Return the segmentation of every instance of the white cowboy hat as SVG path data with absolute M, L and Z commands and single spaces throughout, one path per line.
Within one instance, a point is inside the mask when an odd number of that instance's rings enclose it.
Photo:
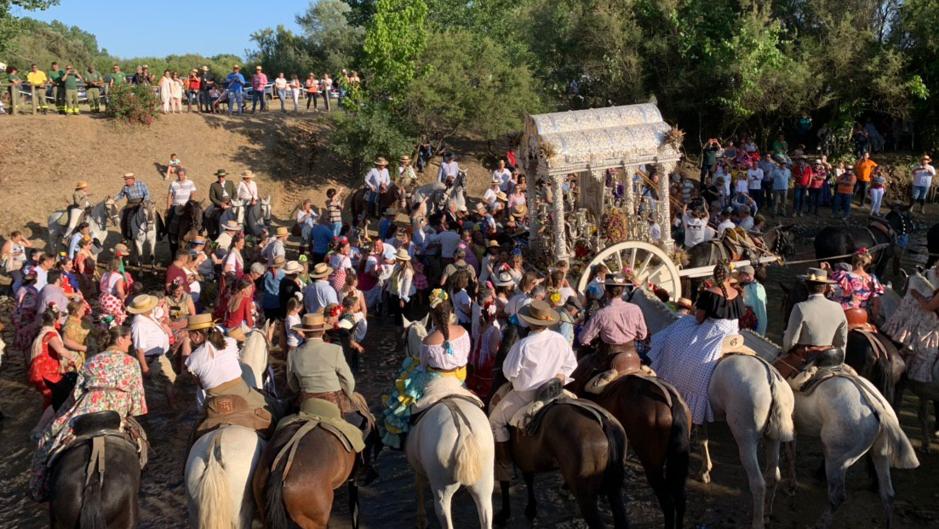
M 131 304 L 127 307 L 126 312 L 133 314 L 140 314 L 149 312 L 155 308 L 158 302 L 157 298 L 148 294 L 142 294 L 133 298 Z
M 498 287 L 514 286 L 516 283 L 512 275 L 507 271 L 501 271 L 496 277 L 493 281 L 493 284 Z
M 187 325 L 186 329 L 190 331 L 210 328 L 215 325 L 212 314 L 210 313 L 198 314 L 190 315 L 187 320 Z
M 302 318 L 301 323 L 292 327 L 292 329 L 307 332 L 315 332 L 325 330 L 326 324 L 324 314 L 320 312 L 305 314 Z
M 236 222 L 238 221 L 230 220 L 223 225 L 223 229 L 226 231 L 241 231 L 241 226 Z
M 298 274 L 302 272 L 303 268 L 301 264 L 298 261 L 292 260 L 287 262 L 283 269 L 285 274 Z
M 396 256 L 396 260 L 406 261 L 410 261 L 411 259 L 410 255 L 407 249 L 405 248 L 399 248 L 397 251 Z
M 314 267 L 310 274 L 310 278 L 315 279 L 324 278 L 329 276 L 334 270 L 325 263 L 317 263 Z

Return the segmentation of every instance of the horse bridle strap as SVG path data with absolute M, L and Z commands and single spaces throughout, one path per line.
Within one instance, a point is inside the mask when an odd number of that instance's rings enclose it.
M 106 436 L 96 436 L 91 439 L 92 449 L 88 464 L 86 468 L 86 474 L 85 487 L 90 484 L 93 475 L 97 469 L 99 479 L 99 486 L 103 484 L 104 476 L 106 469 L 106 459 L 105 455 L 106 445 Z

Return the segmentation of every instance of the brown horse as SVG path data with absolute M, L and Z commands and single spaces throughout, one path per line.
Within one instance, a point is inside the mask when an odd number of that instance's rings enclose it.
M 272 468 L 275 457 L 304 423 L 299 422 L 281 429 L 264 449 L 252 482 L 253 492 L 259 515 L 266 529 L 286 529 L 295 524 L 305 529 L 325 529 L 329 521 L 336 489 L 348 482 L 349 502 L 353 528 L 358 529 L 358 488 L 350 478 L 356 463 L 357 454 L 346 450 L 342 443 L 332 434 L 320 427 L 314 429 L 297 443 L 291 467 L 286 469 L 288 457 L 284 457 Z
M 529 520 L 535 519 L 537 508 L 534 492 L 534 474 L 549 472 L 559 469 L 567 487 L 575 497 L 582 515 L 590 529 L 605 528 L 596 500 L 603 494 L 609 502 L 616 528 L 627 528 L 628 522 L 622 491 L 624 479 L 624 463 L 626 447 L 626 436 L 622 426 L 615 419 L 604 417 L 601 422 L 584 410 L 572 405 L 560 403 L 551 405 L 543 411 L 540 428 L 531 436 L 512 428 L 512 459 L 522 473 L 526 486 L 528 498 L 525 514 Z M 501 372 L 502 361 L 518 335 L 511 330 L 516 326 L 509 326 L 499 352 L 497 374 L 494 387 L 501 387 L 506 381 Z M 504 524 L 511 517 L 509 481 L 500 481 L 502 508 L 495 518 L 497 524 Z
M 577 395 L 592 400 L 612 413 L 622 425 L 634 451 L 642 464 L 648 481 L 656 495 L 664 514 L 665 529 L 682 528 L 686 504 L 686 485 L 689 464 L 691 416 L 687 405 L 675 388 L 661 380 L 651 377 L 626 375 L 609 384 L 602 393 L 596 395 L 587 392 L 583 389 L 592 376 L 607 367 L 599 354 L 590 354 L 578 360 L 578 367 L 572 375 L 574 381 L 565 388 Z
M 349 197 L 348 202 L 351 211 L 352 219 L 352 226 L 358 226 L 360 222 L 364 221 L 370 216 L 376 216 L 375 212 L 370 212 L 366 198 L 366 194 L 367 188 L 363 186 L 357 190 Z M 393 183 L 389 188 L 386 193 L 380 195 L 378 206 L 377 216 L 380 216 L 385 210 L 396 206 L 400 198 L 400 191 Z

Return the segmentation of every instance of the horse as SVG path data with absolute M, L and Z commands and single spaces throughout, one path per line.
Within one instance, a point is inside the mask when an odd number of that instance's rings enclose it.
M 201 529 L 250 529 L 254 515 L 254 505 L 251 495 L 251 487 L 254 471 L 262 453 L 264 442 L 254 430 L 238 425 L 227 425 L 207 433 L 196 440 L 189 452 L 185 468 L 185 479 L 188 497 L 189 526 Z M 257 329 L 248 334 L 240 354 L 243 380 L 251 387 L 262 389 L 265 372 L 267 368 L 268 348 L 265 329 Z
M 366 194 L 368 190 L 367 186 L 362 186 L 350 195 L 348 202 L 352 217 L 352 226 L 356 227 L 363 221 L 372 216 L 368 208 L 368 202 L 366 198 Z M 379 195 L 378 208 L 377 213 L 379 217 L 386 209 L 395 207 L 398 203 L 401 195 L 401 191 L 397 186 L 392 183 L 386 192 Z
M 614 417 L 603 417 L 602 422 L 574 405 L 561 403 L 549 405 L 542 413 L 541 426 L 530 436 L 511 427 L 511 453 L 514 464 L 522 473 L 528 495 L 525 515 L 530 521 L 536 517 L 537 505 L 534 492 L 534 475 L 559 469 L 568 489 L 575 497 L 582 515 L 590 529 L 605 527 L 597 505 L 597 498 L 603 494 L 609 502 L 616 528 L 627 528 L 628 522 L 622 491 L 623 486 L 626 443 L 625 430 Z M 501 509 L 495 516 L 496 523 L 503 524 L 511 517 L 509 481 L 500 481 Z M 493 387 L 501 387 L 506 381 L 501 372 L 501 366 L 515 339 L 504 337 L 497 359 L 497 376 Z
M 928 254 L 926 266 L 927 268 L 931 268 L 935 262 L 939 259 L 939 222 L 930 228 L 927 233 L 927 250 Z
M 93 206 L 89 214 L 85 215 L 84 219 L 89 225 L 92 238 L 97 240 L 99 244 L 103 244 L 107 236 L 108 225 L 120 226 L 119 211 L 115 202 L 110 196 L 106 197 Z M 66 228 L 62 223 L 63 220 L 68 221 L 68 209 L 55 211 L 47 218 L 48 243 L 49 253 L 54 253 L 62 242 L 62 237 Z
M 565 387 L 579 397 L 590 399 L 608 410 L 622 425 L 633 450 L 642 464 L 648 481 L 656 495 L 664 515 L 665 529 L 682 528 L 686 505 L 686 485 L 689 461 L 691 416 L 686 403 L 675 388 L 661 380 L 653 377 L 626 375 L 612 382 L 599 394 L 592 394 L 585 391 L 585 385 L 598 370 L 600 357 L 596 353 L 579 358 L 577 368 L 572 375 L 574 381 Z
M 162 218 L 159 222 L 164 226 L 158 231 L 166 236 L 170 245 L 170 255 L 174 256 L 181 245 L 186 242 L 186 237 L 191 233 L 201 234 L 203 227 L 203 212 L 200 203 L 194 200 L 189 200 L 182 208 L 182 212 L 177 215 L 173 215 L 168 224 L 164 223 Z
M 462 398 L 446 399 L 448 395 L 459 395 L 467 392 L 455 378 L 439 377 L 428 384 L 424 394 L 441 398 L 426 409 L 407 436 L 405 450 L 410 465 L 415 470 L 418 501 L 418 528 L 426 527 L 427 521 L 424 506 L 424 490 L 429 485 L 433 493 L 435 511 L 441 528 L 452 529 L 451 502 L 453 496 L 461 486 L 465 486 L 475 502 L 481 529 L 492 529 L 492 494 L 494 486 L 494 442 L 487 416 L 480 407 Z M 427 335 L 426 322 L 418 321 L 410 322 L 405 317 L 404 324 L 407 338 L 408 354 L 417 358 L 422 337 Z
M 237 221 L 244 226 L 246 234 L 259 238 L 270 225 L 272 211 L 270 195 L 258 201 L 254 206 L 243 204 L 245 203 L 239 201 L 238 205 L 233 205 Z
M 157 231 L 157 214 L 155 202 L 146 199 L 137 210 L 136 214 L 129 219 L 129 224 L 135 251 L 135 263 L 138 267 L 141 263 L 142 258 L 147 257 L 151 264 L 153 264 L 156 252 Z
M 849 331 L 847 343 L 845 347 L 845 363 L 852 367 L 856 372 L 872 383 L 895 409 L 900 405 L 896 389 L 906 370 L 906 365 L 895 344 L 884 334 L 853 329 Z M 783 300 L 784 330 L 788 323 L 789 316 L 795 304 L 808 299 L 808 291 L 804 283 L 800 281 L 790 286 L 780 283 L 780 286 L 784 293 Z
M 829 226 L 821 230 L 815 237 L 814 244 L 816 258 L 836 262 L 848 262 L 853 254 L 861 248 L 871 248 L 883 244 L 888 245 L 879 252 L 874 264 L 874 269 L 877 275 L 883 277 L 887 263 L 892 261 L 894 273 L 898 273 L 901 253 L 906 244 L 906 239 L 912 232 L 913 223 L 909 209 L 902 210 L 895 205 L 884 218 L 873 218 L 866 227 L 854 226 Z
M 869 454 L 878 478 L 880 498 L 886 515 L 886 527 L 890 528 L 895 494 L 890 475 L 890 468 L 912 469 L 918 466 L 919 462 L 909 440 L 901 428 L 893 408 L 869 381 L 857 376 L 840 374 L 822 380 L 808 393 L 800 391 L 795 392 L 796 427 L 799 434 L 819 437 L 822 442 L 828 488 L 829 505 L 815 526 L 822 528 L 830 528 L 835 511 L 846 501 L 845 478 L 847 469 L 865 454 Z M 790 472 L 794 481 L 794 460 Z

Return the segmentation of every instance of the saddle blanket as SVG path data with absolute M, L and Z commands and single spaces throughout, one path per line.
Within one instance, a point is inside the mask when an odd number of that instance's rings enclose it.
M 306 399 L 301 405 L 301 409 L 299 413 L 285 417 L 278 423 L 275 434 L 284 428 L 299 423 L 303 423 L 284 448 L 296 444 L 307 434 L 317 427 L 321 427 L 336 437 L 348 452 L 361 452 L 365 447 L 362 431 L 342 418 L 341 412 L 335 404 L 319 399 Z

